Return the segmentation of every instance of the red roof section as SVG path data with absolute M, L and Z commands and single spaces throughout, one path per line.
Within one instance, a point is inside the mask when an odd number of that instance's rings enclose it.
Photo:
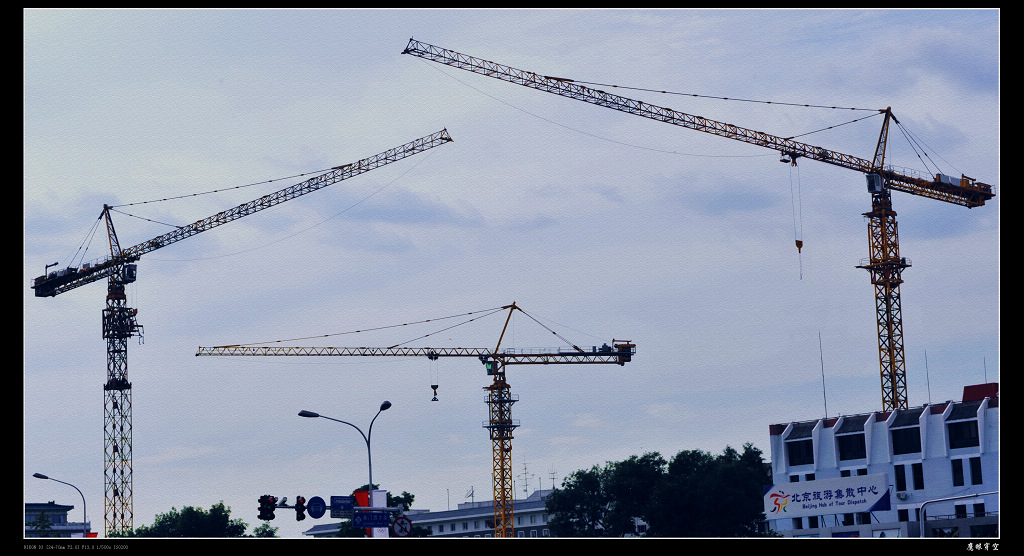
M 998 383 L 986 383 L 982 384 L 974 385 L 964 387 L 962 401 L 974 401 L 981 400 L 987 397 L 995 401 L 998 397 Z

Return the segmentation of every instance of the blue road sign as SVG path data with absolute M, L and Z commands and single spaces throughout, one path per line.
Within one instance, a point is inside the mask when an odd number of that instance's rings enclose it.
M 352 518 L 353 508 L 355 504 L 355 496 L 330 496 L 331 503 L 330 508 L 331 514 L 331 518 L 339 519 Z
M 354 514 L 352 525 L 358 528 L 380 528 L 389 526 L 389 514 L 386 512 L 358 512 Z
M 307 513 L 311 518 L 318 519 L 322 517 L 326 512 L 326 505 L 324 500 L 320 496 L 315 496 L 310 498 L 306 505 Z

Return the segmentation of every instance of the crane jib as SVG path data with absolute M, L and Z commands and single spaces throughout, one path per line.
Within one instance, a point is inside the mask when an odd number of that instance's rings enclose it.
M 70 267 L 35 278 L 32 285 L 36 297 L 50 297 L 95 281 L 117 275 L 125 265 L 136 261 L 144 254 L 177 242 L 197 234 L 312 192 L 333 184 L 435 147 L 453 140 L 445 128 L 437 132 L 354 163 L 334 167 L 329 171 L 307 180 L 200 220 L 116 253 L 106 260 L 96 265 L 85 264 L 80 267 Z
M 943 179 L 941 175 L 917 176 L 887 168 L 880 172 L 872 160 L 846 154 L 767 133 L 681 112 L 584 86 L 571 79 L 547 76 L 515 68 L 410 39 L 403 53 L 514 84 L 714 135 L 771 149 L 793 158 L 802 157 L 865 173 L 882 173 L 889 189 L 925 197 L 967 207 L 981 206 L 994 196 L 994 187 L 964 176 L 951 182 Z

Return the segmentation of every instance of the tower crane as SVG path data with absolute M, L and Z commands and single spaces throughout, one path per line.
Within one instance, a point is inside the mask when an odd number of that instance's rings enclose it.
M 98 264 L 62 268 L 35 278 L 31 286 L 36 297 L 53 297 L 104 278 L 108 281 L 106 303 L 102 318 L 102 332 L 107 344 L 107 379 L 104 385 L 104 468 L 105 516 L 104 525 L 106 533 L 131 530 L 133 519 L 131 388 L 127 375 L 127 340 L 131 337 L 142 336 L 143 328 L 137 321 L 137 309 L 128 307 L 124 287 L 136 280 L 137 262 L 142 255 L 227 223 L 443 144 L 452 141 L 447 129 L 443 130 L 350 164 L 335 167 L 315 177 L 221 212 L 128 248 L 121 249 L 110 214 L 112 206 L 104 205 L 100 218 L 105 221 L 111 256 Z
M 612 346 L 593 347 L 588 351 L 576 346 L 554 350 L 529 350 L 501 349 L 501 343 L 514 311 L 524 312 L 514 303 L 500 308 L 509 312 L 495 348 L 429 347 L 418 348 L 397 346 L 385 347 L 287 347 L 236 345 L 209 347 L 199 347 L 196 356 L 353 356 L 374 357 L 393 356 L 426 357 L 432 361 L 442 357 L 475 357 L 485 365 L 487 374 L 493 377 L 491 385 L 486 386 L 489 418 L 486 424 L 492 444 L 492 479 L 494 494 L 494 511 L 495 537 L 513 537 L 513 482 L 511 456 L 512 433 L 519 423 L 511 418 L 511 408 L 518 398 L 512 395 L 506 378 L 505 367 L 512 365 L 545 364 L 624 364 L 630 361 L 635 353 L 635 344 L 629 341 L 612 340 Z
M 801 157 L 860 172 L 866 175 L 867 188 L 872 200 L 871 211 L 862 214 L 868 219 L 869 257 L 856 267 L 868 270 L 874 288 L 883 411 L 907 407 L 900 292 L 901 274 L 911 263 L 899 253 L 896 213 L 892 207 L 890 191 L 898 191 L 969 208 L 979 207 L 995 196 L 994 187 L 963 175 L 958 178 L 944 175 L 918 175 L 886 165 L 885 154 L 890 122 L 897 122 L 890 107 L 878 111 L 885 115 L 873 159 L 864 159 L 782 137 L 662 107 L 584 86 L 571 79 L 543 75 L 499 64 L 411 39 L 402 53 L 514 84 L 710 134 L 771 149 L 780 153 L 782 161 L 794 163 Z

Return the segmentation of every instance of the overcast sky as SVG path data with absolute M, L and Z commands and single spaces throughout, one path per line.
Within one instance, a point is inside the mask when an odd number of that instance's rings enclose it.
M 915 144 L 893 127 L 888 161 L 913 170 L 974 177 L 999 189 L 999 12 L 994 10 L 799 10 L 785 11 L 209 10 L 29 10 L 24 13 L 24 497 L 74 505 L 70 519 L 81 520 L 79 495 L 66 485 L 30 478 L 34 471 L 74 484 L 85 494 L 92 529 L 103 534 L 103 388 L 107 358 L 100 328 L 106 288 L 100 281 L 52 298 L 35 298 L 29 284 L 49 263 L 77 264 L 110 254 L 103 227 L 90 235 L 104 204 L 121 205 L 113 219 L 123 249 L 304 179 L 267 182 L 356 161 L 446 128 L 455 141 L 142 256 L 128 299 L 144 329 L 144 342 L 129 340 L 128 370 L 133 402 L 134 527 L 152 524 L 156 513 L 223 502 L 253 530 L 259 495 L 322 497 L 347 494 L 367 480 L 366 444 L 346 425 L 296 416 L 304 408 L 366 427 L 385 398 L 393 403 L 372 428 L 374 481 L 394 492 L 413 492 L 416 508 L 439 510 L 492 496 L 484 368 L 474 359 L 195 357 L 197 347 L 326 336 L 278 345 L 494 347 L 504 321 L 503 313 L 442 331 L 462 318 L 368 334 L 349 332 L 475 312 L 512 303 L 573 343 L 589 346 L 626 338 L 638 346 L 628 365 L 517 366 L 507 373 L 516 402 L 513 460 L 517 496 L 559 483 L 571 472 L 650 451 L 721 450 L 751 442 L 769 457 L 768 424 L 881 409 L 874 297 L 866 270 L 868 195 L 863 174 L 807 160 L 792 168 L 768 150 L 501 82 L 401 54 L 410 38 L 545 75 L 677 94 L 615 89 L 621 95 L 871 159 L 883 119 L 868 112 L 800 106 L 891 109 Z M 911 260 L 902 292 L 909 405 L 960 399 L 964 385 L 999 380 L 999 196 L 975 210 L 894 192 L 902 254 Z M 519 313 L 502 347 L 558 347 L 560 339 Z M 286 510 L 272 523 L 288 538 L 328 519 L 296 521 Z

